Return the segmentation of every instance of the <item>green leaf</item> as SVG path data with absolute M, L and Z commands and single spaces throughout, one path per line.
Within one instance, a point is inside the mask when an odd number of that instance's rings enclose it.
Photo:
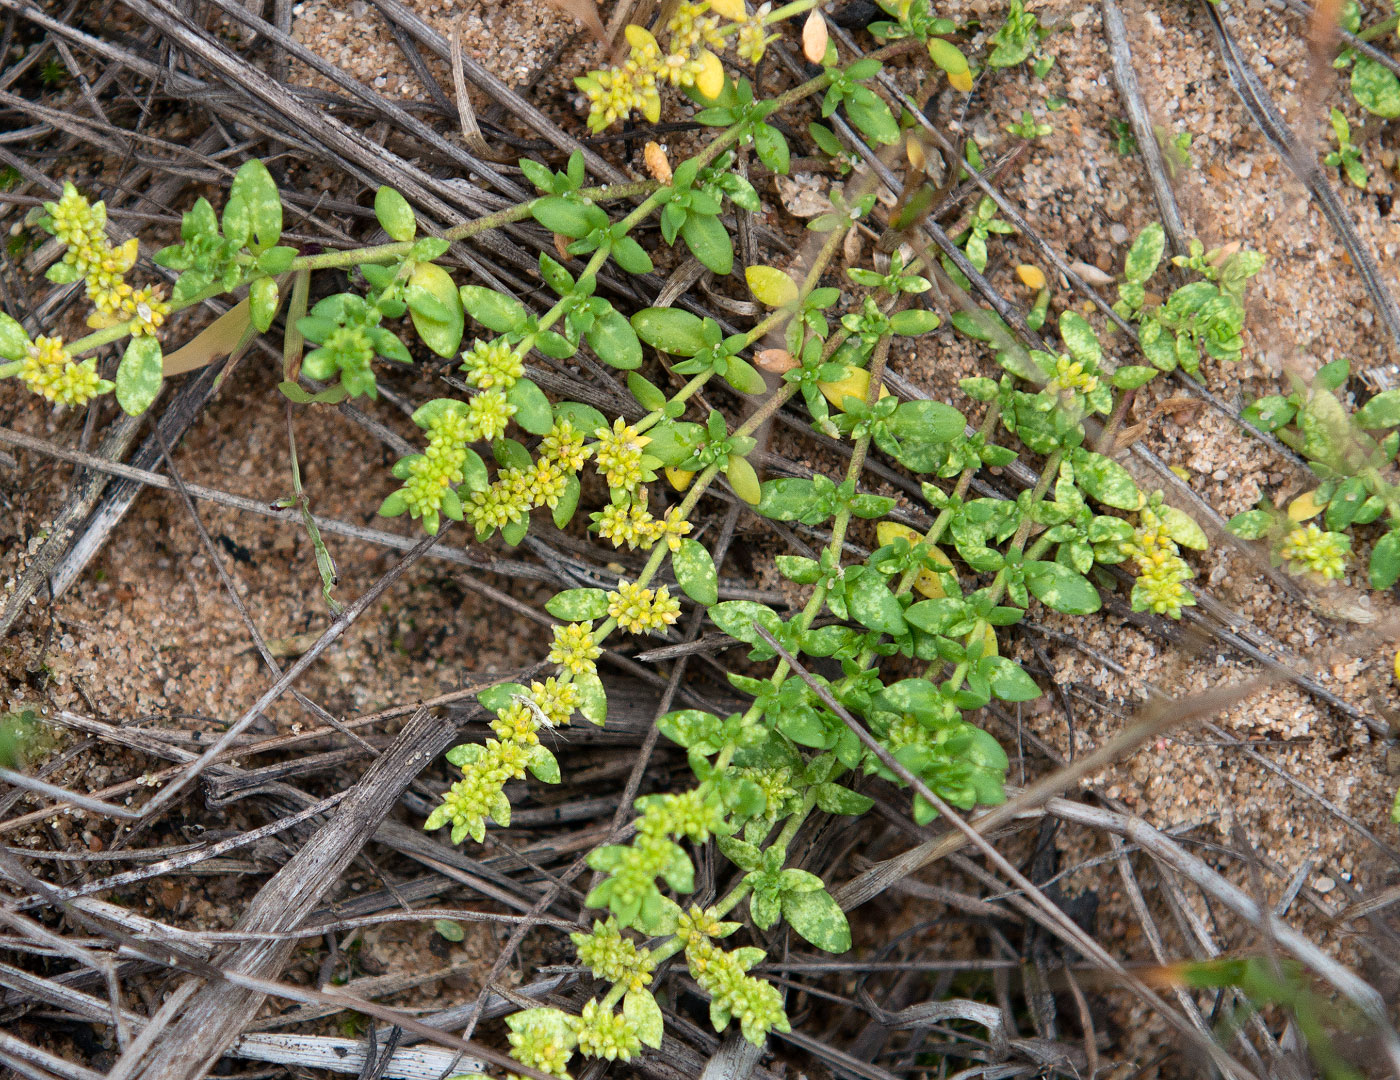
M 634 371 L 627 375 L 627 386 L 632 395 L 645 410 L 652 411 L 662 409 L 666 403 L 667 399 L 665 393 L 644 377 Z
M 464 317 L 459 294 L 450 274 L 440 266 L 430 263 L 421 263 L 412 271 L 405 293 L 414 327 L 424 344 L 441 356 L 455 358 L 460 347 L 464 329 Z M 435 314 L 423 314 L 415 303 L 426 298 L 442 307 L 432 309 Z
M 1400 530 L 1392 530 L 1384 535 L 1376 544 L 1373 550 L 1369 565 L 1369 578 L 1372 587 L 1379 590 L 1392 588 L 1400 578 Z
M 1128 282 L 1139 285 L 1145 284 L 1155 272 L 1161 260 L 1165 247 L 1165 234 L 1162 225 L 1154 222 L 1146 227 L 1139 235 L 1129 252 L 1125 261 L 1124 276 Z
M 1356 101 L 1373 114 L 1389 119 L 1400 117 L 1400 78 L 1383 65 L 1366 57 L 1358 56 L 1351 77 L 1351 91 Z
M 1031 677 L 1016 663 L 1004 657 L 993 656 L 984 658 L 979 665 L 988 679 L 993 693 L 1000 699 L 1011 702 L 1029 701 L 1039 697 L 1041 692 L 1039 687 Z
M 784 918 L 800 936 L 816 947 L 831 953 L 843 953 L 851 948 L 851 933 L 845 914 L 825 889 L 803 892 L 787 892 L 782 895 L 782 912 Z
M 611 255 L 616 264 L 629 274 L 640 275 L 650 273 L 654 268 L 653 262 L 643 247 L 633 238 L 624 235 L 616 237 L 612 240 Z
M 598 675 L 592 672 L 585 672 L 574 677 L 573 684 L 578 688 L 580 696 L 579 712 L 590 722 L 600 726 L 605 723 L 607 711 L 607 701 L 605 689 Z
M 1144 365 L 1125 365 L 1119 367 L 1113 372 L 1112 381 L 1115 388 L 1123 390 L 1131 390 L 1139 388 L 1156 377 L 1159 372 L 1157 368 Z
M 565 489 L 552 511 L 552 519 L 556 527 L 562 529 L 567 526 L 577 508 L 581 492 L 581 483 L 577 474 L 570 474 L 565 481 Z
M 757 633 L 756 627 L 761 626 L 775 637 L 779 636 L 782 624 L 776 612 L 764 605 L 750 601 L 729 601 L 709 606 L 707 614 L 713 623 L 721 630 L 736 640 L 752 645 L 768 646 Z
M 492 289 L 467 284 L 458 290 L 462 305 L 468 315 L 489 329 L 498 333 L 506 333 L 522 329 L 528 317 L 527 311 L 518 300 Z
M 412 241 L 416 234 L 416 220 L 413 210 L 403 195 L 390 186 L 380 186 L 377 191 L 374 202 L 375 215 L 380 225 L 393 240 L 400 242 Z
M 278 384 L 278 389 L 287 398 L 297 404 L 320 403 L 336 404 L 348 397 L 348 391 L 343 384 L 335 384 L 318 393 L 312 394 L 293 381 L 284 381 Z
M 605 313 L 596 319 L 583 336 L 600 360 L 613 367 L 622 370 L 630 370 L 640 367 L 643 359 L 641 345 L 632 324 L 619 312 L 610 307 Z
M 874 800 L 835 783 L 828 782 L 817 785 L 815 792 L 816 805 L 824 812 L 841 815 L 856 816 L 864 813 L 874 805 Z
M 124 353 L 115 377 L 116 397 L 119 404 L 126 413 L 133 416 L 143 413 L 154 401 L 160 391 L 163 378 L 162 350 L 159 341 L 150 335 L 132 338 Z
M 561 782 L 561 771 L 557 760 L 552 752 L 542 744 L 537 744 L 530 749 L 527 766 L 532 775 L 542 783 L 557 784 Z
M 753 366 L 739 356 L 731 356 L 726 359 L 725 381 L 741 393 L 755 395 L 764 393 L 767 388 L 764 378 Z
M 82 275 L 76 266 L 70 263 L 60 261 L 51 265 L 45 273 L 46 280 L 56 284 L 68 284 L 80 280 Z
M 585 236 L 591 231 L 594 215 L 588 212 L 596 209 L 573 199 L 555 196 L 546 196 L 532 204 L 532 216 L 548 230 L 573 238 Z
M 1226 529 L 1234 535 L 1247 540 L 1257 540 L 1268 534 L 1274 523 L 1274 515 L 1267 510 L 1257 509 L 1236 514 L 1226 524 Z
M 679 585 L 686 595 L 698 603 L 708 607 L 717 603 L 717 572 L 711 556 L 704 546 L 694 539 L 683 538 L 679 549 L 672 554 L 672 566 Z
M 450 942 L 461 942 L 464 938 L 464 931 L 460 923 L 452 920 L 438 918 L 433 921 L 433 927 L 440 936 Z
M 1362 429 L 1378 429 L 1400 425 L 1400 390 L 1388 390 L 1373 396 L 1355 415 L 1356 422 Z
M 250 318 L 253 325 L 259 332 L 266 332 L 271 326 L 280 305 L 279 289 L 276 280 L 271 277 L 261 277 L 253 280 L 249 286 L 250 309 Z
M 530 434 L 546 435 L 553 427 L 553 414 L 552 407 L 547 397 L 532 380 L 521 378 L 506 392 L 507 401 L 517 409 L 512 419 Z
M 627 991 L 623 1001 L 623 1015 L 633 1026 L 639 1040 L 645 1045 L 655 1049 L 661 1049 L 664 1031 L 663 1014 L 652 993 L 644 988 L 638 988 Z
M 1158 511 L 1168 536 L 1179 545 L 1195 550 L 1207 550 L 1208 540 L 1204 532 L 1194 519 L 1179 509 L 1169 506 L 1162 506 Z
M 718 717 L 700 710 L 689 709 L 674 711 L 666 714 L 657 721 L 658 730 L 670 740 L 687 749 L 695 748 L 706 754 L 718 752 L 723 742 L 722 724 Z
M 763 493 L 756 473 L 752 465 L 742 456 L 732 454 L 728 457 L 725 469 L 725 473 L 736 495 L 748 505 L 757 506 L 761 501 Z
M 252 220 L 247 206 L 242 198 L 231 195 L 225 205 L 221 220 L 223 235 L 237 248 L 246 247 L 252 240 Z
M 727 231 L 717 216 L 699 214 L 692 211 L 681 228 L 681 235 L 690 251 L 706 268 L 719 275 L 727 275 L 733 270 L 734 256 L 733 243 Z
M 918 336 L 932 331 L 941 325 L 941 319 L 934 312 L 920 308 L 908 308 L 896 312 L 890 316 L 890 326 L 893 333 L 903 336 Z
M 846 599 L 851 618 L 869 629 L 898 636 L 907 630 L 900 604 L 888 587 L 882 575 L 867 572 L 847 586 Z
M 251 158 L 239 168 L 230 189 L 230 199 L 237 198 L 243 202 L 249 218 L 255 243 L 248 246 L 256 254 L 275 246 L 280 238 L 283 224 L 282 211 L 276 183 L 262 162 Z
M 30 339 L 20 323 L 7 314 L 0 312 L 0 356 L 11 361 L 20 360 L 27 356 Z
M 577 622 L 604 618 L 607 614 L 608 598 L 605 590 L 598 588 L 577 588 L 559 592 L 546 603 L 546 610 L 555 617 L 570 622 Z
M 1125 468 L 1104 455 L 1077 448 L 1072 457 L 1077 482 L 1084 492 L 1104 505 L 1126 510 L 1136 510 L 1139 505 L 1139 488 Z
M 887 104 L 872 90 L 864 86 L 855 88 L 845 101 L 847 114 L 854 126 L 869 138 L 879 143 L 888 144 L 896 142 L 899 137 L 899 127 Z
M 1026 583 L 1033 595 L 1048 607 L 1066 614 L 1088 614 L 1098 611 L 1101 605 L 1100 596 L 1088 579 L 1075 571 L 1058 563 L 1043 561 L 1033 561 L 1025 564 L 1026 574 Z
M 632 316 L 631 325 L 641 340 L 666 353 L 683 356 L 693 356 L 707 348 L 709 344 L 703 335 L 702 320 L 692 313 L 673 308 L 644 308 Z
M 280 275 L 290 270 L 293 262 L 298 254 L 298 250 L 294 247 L 278 245 L 264 251 L 257 257 L 256 266 L 259 272 L 274 276 Z
M 1073 311 L 1066 311 L 1060 317 L 1058 326 L 1061 338 L 1066 348 L 1076 360 L 1097 364 L 1101 357 L 1101 348 L 1097 337 L 1090 325 L 1084 317 Z
M 966 417 L 956 409 L 943 403 L 930 400 L 902 401 L 895 409 L 888 422 L 888 429 L 899 440 L 909 440 L 920 445 L 946 445 L 962 437 L 966 427 Z

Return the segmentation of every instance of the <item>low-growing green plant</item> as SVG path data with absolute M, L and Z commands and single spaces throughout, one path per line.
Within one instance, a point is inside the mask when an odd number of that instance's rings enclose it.
M 1156 371 L 1169 372 L 1178 367 L 1198 379 L 1201 352 L 1216 359 L 1237 361 L 1243 348 L 1244 292 L 1248 280 L 1263 268 L 1263 256 L 1251 250 L 1219 248 L 1207 251 L 1199 241 L 1191 240 L 1189 255 L 1172 257 L 1173 264 L 1197 273 L 1202 279 L 1175 289 L 1163 303 L 1150 305 L 1147 286 L 1160 265 L 1165 248 L 1165 231 L 1155 222 L 1142 231 L 1126 255 L 1123 278 L 1114 311 L 1125 319 L 1139 323 L 1140 349 Z M 1150 368 L 1131 367 L 1115 372 L 1115 384 L 1126 389 L 1136 379 L 1140 385 L 1156 376 Z
M 1005 130 L 1019 138 L 1029 140 L 1050 135 L 1054 129 L 1049 123 L 1037 121 L 1029 110 L 1023 110 L 1019 120 L 1011 122 L 1005 126 Z
M 1388 589 L 1400 579 L 1400 490 L 1393 477 L 1400 439 L 1400 390 L 1377 393 L 1358 409 L 1351 410 L 1340 395 L 1350 375 L 1350 363 L 1343 358 L 1323 366 L 1308 384 L 1296 376 L 1291 394 L 1262 397 L 1249 406 L 1244 416 L 1263 430 L 1272 432 L 1305 459 L 1321 483 L 1283 509 L 1266 502 L 1231 519 L 1228 528 L 1244 539 L 1268 539 L 1273 557 L 1291 570 L 1329 580 L 1343 577 L 1353 556 L 1352 528 L 1379 523 L 1385 530 L 1371 548 L 1367 578 L 1374 589 Z M 1325 530 L 1311 521 L 1321 515 Z
M 991 36 L 994 48 L 987 58 L 987 66 L 993 68 L 1010 68 L 1030 60 L 1035 77 L 1044 78 L 1054 64 L 1054 57 L 1042 52 L 1042 43 L 1053 31 L 1042 24 L 1034 13 L 1026 11 L 1022 0 L 1010 0 L 1010 7 L 1004 22 Z
M 410 204 L 390 186 L 378 189 L 373 211 L 388 240 L 367 248 L 304 254 L 282 243 L 281 199 L 269 171 L 257 160 L 240 167 L 221 214 L 202 198 L 184 215 L 180 240 L 154 257 L 179 275 L 168 301 L 157 287 L 128 285 L 139 250 L 107 242 L 104 210 L 68 186 L 42 224 L 66 246 L 49 279 L 87 284 L 96 330 L 68 345 L 0 316 L 0 371 L 57 404 L 78 406 L 114 389 L 121 408 L 139 414 L 157 398 L 164 374 L 160 334 L 169 315 L 209 297 L 247 289 L 234 314 L 250 336 L 284 320 L 280 393 L 299 405 L 376 397 L 383 370 L 414 363 L 413 345 L 460 364 L 465 393 L 423 402 L 412 415 L 421 448 L 396 462 L 379 513 L 419 521 L 430 535 L 464 521 L 478 540 L 518 545 L 546 512 L 556 529 L 578 522 L 609 545 L 647 553 L 639 571 L 603 586 L 564 589 L 544 604 L 555 623 L 543 678 L 484 689 L 491 735 L 447 752 L 460 774 L 424 824 L 461 842 L 511 822 L 508 782 L 562 780 L 547 734 L 575 719 L 605 724 L 609 693 L 597 665 L 613 634 L 665 635 L 691 603 L 769 672 L 728 678 L 751 703 L 727 717 L 687 708 L 659 718 L 659 731 L 685 751 L 696 782 L 687 790 L 638 798 L 632 839 L 596 849 L 587 861 L 603 877 L 586 898 L 601 917 L 573 939 L 580 961 L 606 986 L 575 1016 L 553 1008 L 527 1008 L 507 1020 L 515 1059 L 561 1077 L 574 1054 L 624 1060 L 662 1041 L 663 1016 L 651 988 L 660 963 L 682 952 L 719 1032 L 734 1023 L 752 1043 L 789 1027 L 781 990 L 752 972 L 765 950 L 721 945 L 748 921 L 764 932 L 783 922 L 815 947 L 839 953 L 851 945 L 850 926 L 822 878 L 791 864 L 789 845 L 813 813 L 861 815 L 873 801 L 855 789 L 867 775 L 902 783 L 812 687 L 820 686 L 910 773 L 959 810 L 1003 802 L 1007 754 L 972 718 L 989 701 L 1030 701 L 1041 689 L 1001 648 L 996 631 L 1019 622 L 1033 602 L 1068 615 L 1093 614 L 1115 581 L 1104 568 L 1129 561 L 1137 572 L 1132 607 L 1176 617 L 1193 601 L 1183 549 L 1203 549 L 1206 537 L 1190 517 L 1140 489 L 1110 452 L 1132 390 L 1161 368 L 1196 366 L 1196 348 L 1236 357 L 1242 286 L 1257 264 L 1196 251 L 1184 263 L 1204 276 L 1207 295 L 1148 309 L 1143 286 L 1161 258 L 1160 240 L 1134 246 L 1129 314 L 1169 342 L 1145 377 L 1109 370 L 1093 327 L 1074 311 L 1057 317 L 1061 353 L 1026 350 L 997 319 L 954 313 L 958 328 L 993 344 L 1003 377 L 965 379 L 962 389 L 985 409 L 975 431 L 952 404 L 889 396 L 882 383 L 893 339 L 932 332 L 941 318 L 916 302 L 932 290 L 928 257 L 848 270 L 844 290 L 820 284 L 853 224 L 874 211 L 874 194 L 851 182 L 810 225 L 821 246 L 800 278 L 772 265 L 745 267 L 747 287 L 764 314 L 740 332 L 676 307 L 647 307 L 627 315 L 598 293 L 602 270 L 645 275 L 654 262 L 635 234 L 654 221 L 660 244 L 683 248 L 718 276 L 734 270 L 735 247 L 723 219 L 726 206 L 756 211 L 759 198 L 736 164 L 750 150 L 779 174 L 789 167 L 788 139 L 768 118 L 794 103 L 815 98 L 876 143 L 900 139 L 896 115 L 870 85 L 882 54 L 842 66 L 830 48 L 821 74 L 768 101 L 745 78 L 712 80 L 707 52 L 734 34 L 755 50 L 766 26 L 813 7 L 804 1 L 738 20 L 743 6 L 680 4 L 669 25 L 669 52 L 629 27 L 632 55 L 623 67 L 587 76 L 595 130 L 634 111 L 656 114 L 661 63 L 706 100 L 696 119 L 714 132 L 697 154 L 675 166 L 650 153 L 656 180 L 589 188 L 579 153 L 557 171 L 527 158 L 518 165 L 539 195 L 436 236 L 423 234 Z M 722 481 L 760 516 L 822 532 L 820 552 L 777 556 L 775 568 L 805 596 L 792 616 L 751 600 L 721 600 L 716 558 L 695 534 L 701 500 Z M 459 281 L 442 261 L 454 241 L 527 219 L 552 232 L 570 260 L 540 254 L 537 270 L 551 300 L 540 313 L 500 290 Z M 759 429 L 799 397 L 816 429 L 851 444 L 850 462 L 837 474 L 761 479 L 752 461 Z M 642 414 L 635 419 L 547 393 L 529 374 L 532 353 L 562 361 L 585 351 L 615 371 Z M 866 457 L 878 451 L 920 478 L 933 524 L 923 533 L 890 519 L 897 500 L 860 489 Z M 890 4 L 889 50 L 937 49 L 947 28 L 909 0 Z M 730 888 L 708 905 L 695 904 L 691 846 L 711 841 L 738 871 Z M 1015 498 L 969 497 L 977 471 L 1024 456 L 1039 479 Z M 984 198 L 958 241 L 973 266 L 985 268 L 989 239 L 1012 231 Z M 995 43 L 1003 61 L 1043 35 L 1016 1 Z M 769 639 L 788 654 L 831 660 L 830 677 L 795 678 Z M 308 305 L 312 273 L 347 270 L 352 286 Z M 127 340 L 113 383 L 100 378 L 91 351 Z M 739 398 L 734 416 L 695 403 L 723 383 Z M 785 346 L 765 363 L 775 386 L 758 371 L 754 349 L 776 335 Z M 860 527 L 876 540 L 866 557 L 849 559 L 846 541 Z M 588 472 L 607 493 L 579 517 Z M 926 824 L 937 810 L 915 796 L 911 815 Z M 1107 428 L 1092 448 L 1086 427 L 1102 416 Z M 292 504 L 306 505 L 294 461 Z M 1037 326 L 1049 309 L 1043 274 Z
M 1138 145 L 1131 124 L 1126 120 L 1114 118 L 1111 122 L 1111 130 L 1114 140 L 1114 146 L 1117 153 L 1122 156 L 1129 156 L 1137 151 Z
M 1340 70 L 1351 66 L 1350 91 L 1354 100 L 1370 113 L 1383 119 L 1400 119 L 1400 77 L 1387 66 L 1348 47 L 1341 50 L 1332 65 Z M 1361 29 L 1361 9 L 1357 0 L 1344 0 L 1340 19 L 1342 27 L 1362 40 L 1369 42 L 1395 31 L 1400 22 L 1400 8 L 1395 14 L 1364 30 Z
M 1350 125 L 1341 111 L 1335 107 L 1330 110 L 1330 121 L 1339 148 L 1327 154 L 1324 160 L 1327 166 L 1340 168 L 1351 183 L 1358 188 L 1365 189 L 1370 175 L 1360 160 L 1361 151 L 1351 140 L 1351 132 Z

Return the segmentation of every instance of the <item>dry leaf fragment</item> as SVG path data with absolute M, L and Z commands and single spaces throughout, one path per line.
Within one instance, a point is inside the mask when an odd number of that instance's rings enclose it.
M 825 57 L 828 44 L 828 31 L 823 15 L 815 7 L 809 14 L 804 24 L 802 37 L 804 57 L 813 64 L 820 64 Z
M 670 184 L 673 174 L 665 148 L 655 141 L 648 141 L 644 148 L 644 161 L 650 175 L 661 184 Z
M 776 374 L 781 374 L 798 366 L 798 363 L 787 350 L 779 348 L 771 348 L 758 351 L 754 357 L 756 365 L 761 369 Z
M 598 14 L 595 0 L 548 0 L 551 4 L 561 11 L 569 15 L 581 23 L 600 41 L 606 43 L 608 37 Z
M 186 344 L 174 352 L 163 357 L 163 375 L 169 377 L 205 366 L 218 358 L 233 352 L 244 344 L 253 335 L 249 300 L 245 298 L 210 324 Z
M 561 260 L 567 262 L 571 257 L 567 249 L 567 247 L 570 242 L 569 238 L 559 233 L 553 233 L 553 239 L 554 247 Z

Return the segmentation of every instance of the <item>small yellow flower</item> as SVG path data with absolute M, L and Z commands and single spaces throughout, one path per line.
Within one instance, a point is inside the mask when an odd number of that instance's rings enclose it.
M 616 592 L 608 594 L 609 605 L 608 612 L 626 632 L 638 634 L 663 630 L 678 620 L 680 613 L 680 605 L 678 600 L 670 596 L 667 588 L 663 585 L 654 590 L 620 579 Z
M 648 478 L 642 467 L 642 450 L 651 440 L 649 436 L 640 435 L 634 427 L 626 423 L 624 418 L 618 416 L 611 430 L 603 427 L 594 433 L 598 441 L 594 447 L 596 468 L 606 480 L 610 487 L 627 491 L 633 489 Z
M 58 405 L 83 405 L 95 397 L 108 392 L 114 387 L 112 383 L 99 377 L 96 371 L 96 359 L 92 358 L 80 363 L 75 362 L 65 347 L 61 338 L 40 336 L 31 343 L 18 375 L 20 381 L 35 393 Z
M 548 661 L 565 668 L 575 675 L 596 672 L 596 658 L 601 657 L 602 649 L 594 642 L 592 621 L 557 625 L 553 627 L 554 641 L 547 657 Z

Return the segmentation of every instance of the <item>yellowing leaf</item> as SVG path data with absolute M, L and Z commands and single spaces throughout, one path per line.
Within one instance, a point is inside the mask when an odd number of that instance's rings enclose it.
M 692 471 L 669 467 L 665 467 L 665 476 L 675 490 L 683 492 L 690 486 L 696 474 Z
M 999 655 L 999 649 L 994 629 L 990 624 L 985 624 L 984 628 L 983 641 L 983 657 L 994 657 Z M 970 647 L 975 637 L 970 633 L 966 644 Z
M 724 86 L 724 71 L 721 61 L 714 53 L 707 49 L 700 53 L 700 69 L 695 82 L 696 88 L 703 97 L 713 100 L 719 96 Z
M 970 93 L 973 88 L 973 79 L 970 70 L 957 73 L 947 73 L 949 83 L 954 89 L 964 93 Z
M 923 534 L 908 525 L 890 521 L 880 521 L 876 529 L 878 543 L 882 546 L 892 543 L 895 539 L 904 538 L 912 545 L 923 541 Z M 946 594 L 936 573 L 926 568 L 921 569 L 913 585 L 913 589 L 929 599 L 943 598 Z M 932 557 L 935 562 L 952 569 L 952 562 L 945 553 L 936 547 L 931 547 Z
M 746 268 L 745 273 L 746 280 L 753 296 L 766 306 L 776 308 L 795 301 L 798 296 L 798 286 L 786 273 L 773 267 L 760 265 L 753 265 Z
M 744 0 L 711 0 L 710 10 L 732 21 L 747 21 Z
M 1289 504 L 1287 512 L 1289 518 L 1295 522 L 1304 522 L 1323 512 L 1325 506 L 1318 504 L 1315 499 L 1315 492 L 1308 492 L 1296 498 Z
M 645 28 L 632 24 L 625 26 L 624 35 L 629 45 L 640 50 L 652 47 L 659 49 L 655 37 Z
M 1046 279 L 1044 272 L 1038 267 L 1030 264 L 1021 264 L 1016 267 L 1016 274 L 1020 281 L 1030 290 L 1037 291 L 1045 287 Z
M 1169 466 L 1170 470 L 1182 480 L 1188 483 L 1192 478 L 1190 471 L 1183 467 L 1174 465 Z
M 1397 681 L 1400 681 L 1400 651 L 1397 651 L 1394 661 L 1394 669 Z
M 831 405 L 844 412 L 843 403 L 846 397 L 854 397 L 863 401 L 868 397 L 870 374 L 864 369 L 848 367 L 846 375 L 838 381 L 816 384 Z M 880 389 L 880 399 L 889 396 L 889 391 L 882 385 Z
M 826 53 L 829 36 L 824 18 L 819 9 L 814 8 L 809 14 L 804 24 L 802 36 L 804 57 L 813 64 L 821 63 Z

